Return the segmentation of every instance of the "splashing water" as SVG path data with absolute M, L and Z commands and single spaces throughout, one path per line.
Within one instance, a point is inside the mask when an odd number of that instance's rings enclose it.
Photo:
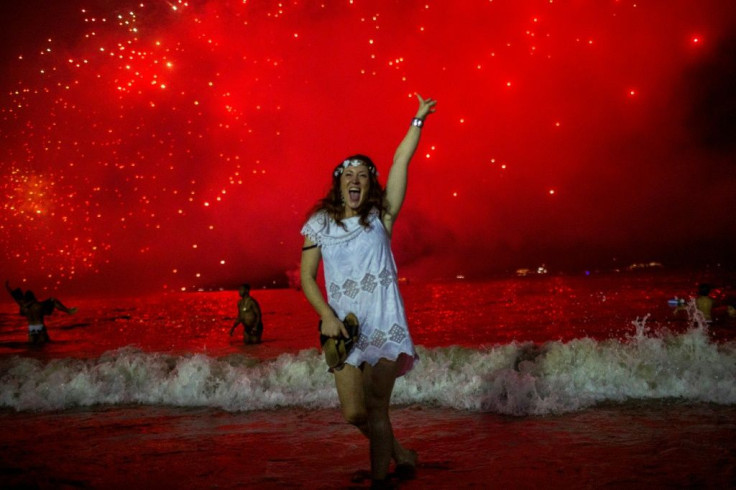
M 637 331 L 627 339 L 597 341 L 586 337 L 566 342 L 552 341 L 540 345 L 516 342 L 479 349 L 459 347 L 419 348 L 420 361 L 412 372 L 397 382 L 393 402 L 397 404 L 417 404 L 477 412 L 484 411 L 513 415 L 540 415 L 575 411 L 604 402 L 625 402 L 629 400 L 674 399 L 725 404 L 736 404 L 736 346 L 731 342 L 717 345 L 708 338 L 706 324 L 695 324 L 683 334 L 647 332 L 646 318 L 633 322 Z M 220 358 L 199 354 L 175 355 L 143 352 L 132 348 L 123 348 L 94 359 L 57 359 L 46 362 L 22 357 L 5 358 L 0 361 L 0 406 L 21 410 L 54 410 L 103 404 L 135 404 L 198 407 L 217 407 L 232 411 L 272 409 L 284 407 L 328 407 L 336 405 L 333 383 L 317 350 L 310 349 L 264 361 L 238 354 Z

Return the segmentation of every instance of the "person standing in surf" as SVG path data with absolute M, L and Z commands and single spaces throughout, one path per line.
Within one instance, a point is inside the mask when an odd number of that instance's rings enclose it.
M 243 336 L 244 343 L 249 344 L 260 344 L 263 330 L 263 324 L 260 306 L 256 300 L 250 295 L 250 285 L 246 283 L 239 288 L 239 294 L 240 298 L 237 303 L 238 311 L 238 315 L 229 333 L 232 336 L 236 328 L 242 324 L 244 329 Z
M 349 336 L 342 320 L 351 312 L 358 317 L 360 332 L 358 341 L 347 357 L 345 364 L 333 370 L 343 417 L 369 438 L 372 488 L 390 488 L 389 471 L 391 460 L 395 460 L 397 477 L 413 478 L 417 460 L 416 452 L 403 447 L 394 437 L 389 416 L 390 399 L 396 378 L 408 372 L 417 356 L 408 328 L 403 301 L 398 288 L 397 273 L 390 242 L 394 225 L 405 198 L 409 163 L 418 146 L 423 125 L 427 116 L 435 111 L 436 100 L 423 98 L 417 94 L 419 107 L 406 134 L 395 151 L 385 190 L 380 185 L 375 164 L 365 155 L 351 155 L 333 170 L 331 190 L 315 207 L 301 231 L 305 237 L 301 261 L 301 283 L 304 294 L 321 319 L 321 335 L 334 338 Z M 324 267 L 326 300 L 316 281 L 320 260 Z
M 57 309 L 71 315 L 77 312 L 77 307 L 68 308 L 57 299 L 53 298 L 49 298 L 43 301 L 39 301 L 31 290 L 26 290 L 24 294 L 21 288 L 12 289 L 6 279 L 6 288 L 15 301 L 20 306 L 19 314 L 25 317 L 28 322 L 28 339 L 31 344 L 40 344 L 51 341 L 45 323 L 45 316 L 50 315 Z

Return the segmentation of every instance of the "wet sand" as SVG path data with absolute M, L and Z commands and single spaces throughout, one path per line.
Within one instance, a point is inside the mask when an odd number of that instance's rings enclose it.
M 0 445 L 0 485 L 4 488 L 289 488 L 319 489 L 368 488 L 369 480 L 351 481 L 368 469 L 368 443 L 352 428 L 343 423 L 337 410 L 283 410 L 259 412 L 231 413 L 209 408 L 191 409 L 134 406 L 38 414 L 4 412 L 0 414 L 3 436 Z M 393 410 L 394 431 L 405 445 L 419 450 L 420 462 L 416 480 L 400 483 L 400 489 L 433 488 L 733 488 L 736 483 L 736 408 L 711 405 L 683 405 L 673 402 L 638 402 L 595 408 L 576 413 L 544 417 L 515 417 L 418 407 L 400 407 Z

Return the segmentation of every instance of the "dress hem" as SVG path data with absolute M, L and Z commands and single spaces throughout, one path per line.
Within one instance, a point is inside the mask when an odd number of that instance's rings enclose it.
M 414 353 L 401 352 L 394 360 L 384 356 L 379 357 L 373 362 L 367 359 L 362 361 L 359 366 L 347 361 L 345 363 L 357 368 L 360 369 L 360 365 L 367 363 L 374 366 L 382 359 L 392 362 L 398 363 L 398 369 L 396 377 L 401 377 L 413 369 L 415 361 L 419 360 L 418 354 Z

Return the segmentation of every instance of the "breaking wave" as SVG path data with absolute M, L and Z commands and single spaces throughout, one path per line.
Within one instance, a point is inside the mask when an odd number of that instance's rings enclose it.
M 521 416 L 553 414 L 576 411 L 605 402 L 623 402 L 631 400 L 671 399 L 722 404 L 736 404 L 736 342 L 718 343 L 712 341 L 705 325 L 696 326 L 684 333 L 647 332 L 646 319 L 636 320 L 636 333 L 624 340 L 597 341 L 589 338 L 541 344 L 513 343 L 479 348 L 449 347 L 426 349 L 418 347 L 420 358 L 413 371 L 397 381 L 392 400 L 394 404 L 437 406 L 477 412 L 489 412 Z M 215 407 L 230 411 L 268 410 L 289 407 L 323 408 L 336 406 L 337 400 L 332 379 L 319 352 L 311 349 L 265 361 L 238 354 L 220 358 L 199 354 L 177 355 L 145 352 L 129 347 L 105 353 L 96 359 L 57 359 L 45 361 L 19 356 L 0 359 L 0 407 L 23 411 L 46 411 L 103 405 L 139 404 L 190 407 Z

